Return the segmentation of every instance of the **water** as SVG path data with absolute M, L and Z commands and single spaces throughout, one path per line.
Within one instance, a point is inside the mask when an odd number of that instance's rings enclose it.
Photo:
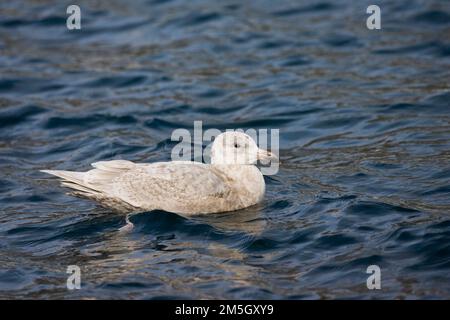
M 450 297 L 450 7 L 448 1 L 377 1 L 382 11 L 382 30 L 372 32 L 366 28 L 366 8 L 372 1 L 191 1 L 76 1 L 82 12 L 82 31 L 66 30 L 66 4 L 59 1 L 2 1 L 0 11 L 0 298 L 137 298 L 261 298 L 265 299 L 370 298 L 440 299 Z M 165 212 L 142 213 L 131 218 L 136 228 L 129 234 L 117 233 L 125 219 L 89 201 L 72 197 L 39 170 L 53 168 L 87 171 L 91 162 L 120 158 L 140 162 L 168 160 L 174 144 L 169 137 L 175 128 L 192 129 L 194 120 L 202 120 L 205 128 L 279 128 L 282 166 L 276 176 L 266 177 L 267 191 L 263 204 L 230 214 L 189 219 Z M 373 263 L 381 267 L 381 290 L 366 289 L 366 268 Z M 71 291 L 66 289 L 67 265 L 80 265 L 82 289 Z

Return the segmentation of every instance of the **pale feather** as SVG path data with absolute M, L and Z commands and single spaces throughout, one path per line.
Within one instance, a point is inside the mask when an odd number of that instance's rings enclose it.
M 129 161 L 117 160 L 93 163 L 95 169 L 85 172 L 76 172 L 53 170 L 44 170 L 42 171 L 62 178 L 64 186 L 74 189 L 76 195 L 91 198 L 106 206 L 121 210 L 130 211 L 130 207 L 135 211 L 148 211 L 158 209 L 187 215 L 194 214 L 219 212 L 236 210 L 257 203 L 262 197 L 265 189 L 260 187 L 253 192 L 242 188 L 242 181 L 246 181 L 252 185 L 252 178 L 257 180 L 256 187 L 263 183 L 262 175 L 256 167 L 243 165 L 209 165 L 196 162 L 160 162 L 149 164 L 136 164 Z
M 55 170 L 42 170 L 62 179 L 62 184 L 73 190 L 73 194 L 95 200 L 105 206 L 126 212 L 147 211 L 158 209 L 186 215 L 232 211 L 254 205 L 263 199 L 265 188 L 264 178 L 258 168 L 254 165 L 257 159 L 272 157 L 267 151 L 259 149 L 254 141 L 248 136 L 242 133 L 234 132 L 225 132 L 216 137 L 211 150 L 211 164 L 204 164 L 197 162 L 176 161 L 142 164 L 124 160 L 101 161 L 91 164 L 95 168 L 86 172 L 78 172 Z

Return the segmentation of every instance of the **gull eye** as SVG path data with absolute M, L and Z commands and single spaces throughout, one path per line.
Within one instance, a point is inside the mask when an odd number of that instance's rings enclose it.
M 234 147 L 236 148 L 240 148 L 239 147 L 238 143 L 234 143 Z

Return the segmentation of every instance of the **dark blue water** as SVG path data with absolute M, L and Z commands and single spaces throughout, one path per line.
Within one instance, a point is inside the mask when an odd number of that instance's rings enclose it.
M 366 298 L 450 298 L 450 6 L 448 1 L 402 0 L 377 2 L 382 11 L 382 30 L 371 31 L 366 28 L 366 8 L 372 1 L 143 1 L 76 1 L 82 12 L 82 31 L 66 30 L 66 1 L 1 1 L 0 12 L 0 298 L 234 298 L 291 298 L 295 299 Z M 136 229 L 125 235 L 116 231 L 124 224 L 124 217 L 98 207 L 95 203 L 65 195 L 65 190 L 38 170 L 53 168 L 85 171 L 91 162 L 121 158 L 139 162 L 170 160 L 172 130 L 179 128 L 192 129 L 194 120 L 202 120 L 205 128 L 279 128 L 282 166 L 276 176 L 266 177 L 267 191 L 263 204 L 224 215 L 188 219 L 166 212 L 144 213 L 131 217 Z M 71 291 L 66 288 L 67 265 L 79 265 L 82 272 L 82 289 Z M 381 290 L 366 289 L 366 268 L 373 263 L 381 267 Z

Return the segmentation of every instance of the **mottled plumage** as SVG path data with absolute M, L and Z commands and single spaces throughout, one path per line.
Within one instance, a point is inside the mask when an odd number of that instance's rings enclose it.
M 133 212 L 148 211 L 157 209 L 186 215 L 232 211 L 254 205 L 263 199 L 265 188 L 264 178 L 259 170 L 254 164 L 257 158 L 271 157 L 270 153 L 257 148 L 256 143 L 248 136 L 242 133 L 229 132 L 219 135 L 212 146 L 212 164 L 182 161 L 162 162 L 147 164 L 121 160 L 103 161 L 91 164 L 95 168 L 86 172 L 76 172 L 56 170 L 42 170 L 62 179 L 62 185 L 73 189 L 73 194 L 92 199 L 105 206 L 124 212 Z

